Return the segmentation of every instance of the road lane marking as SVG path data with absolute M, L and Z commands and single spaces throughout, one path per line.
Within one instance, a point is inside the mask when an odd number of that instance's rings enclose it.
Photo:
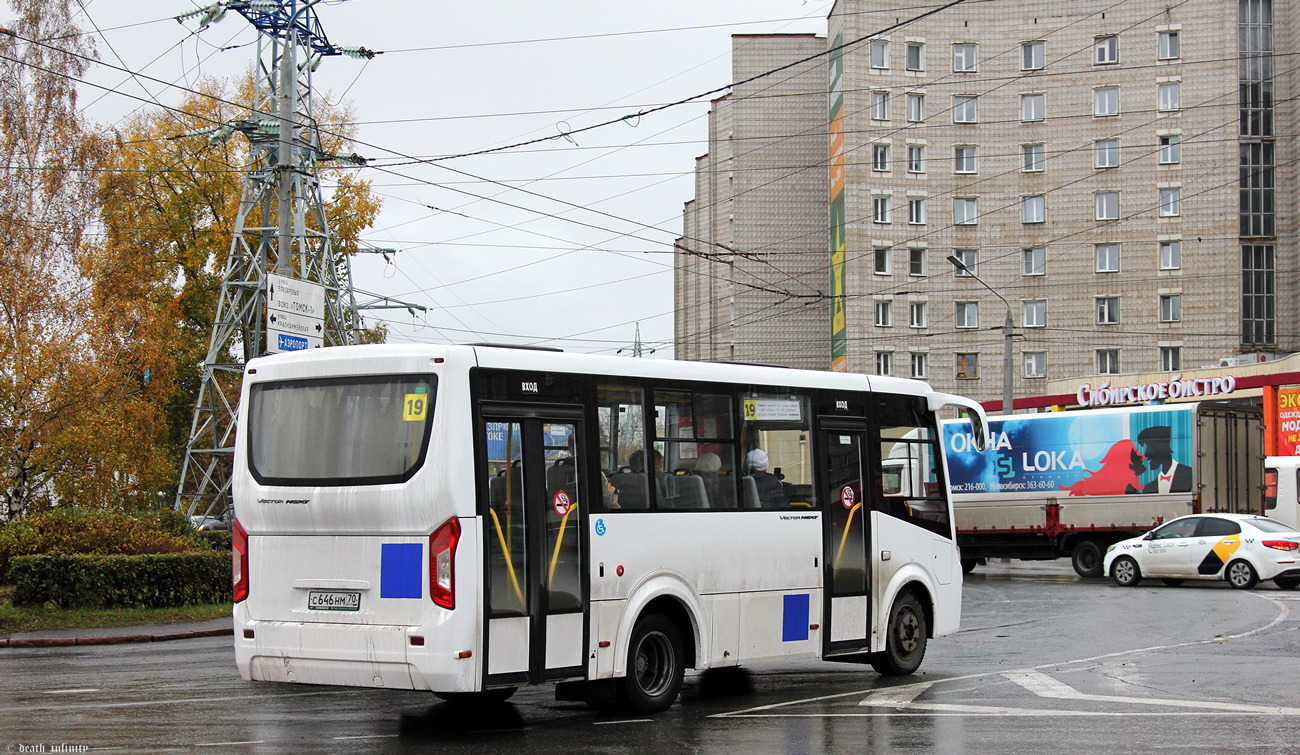
M 774 712 L 779 709 L 818 703 L 854 696 L 864 696 L 863 704 L 872 706 L 871 699 L 890 700 L 891 691 L 916 685 L 904 685 L 899 687 L 869 689 L 793 700 L 714 714 L 708 718 L 753 717 L 834 717 L 912 715 L 988 715 L 970 712 L 982 708 L 993 710 L 987 706 L 968 706 L 957 704 L 934 704 L 911 702 L 899 707 L 904 710 L 885 712 L 838 713 L 814 713 Z M 1248 593 L 1271 602 L 1278 608 L 1278 614 L 1265 624 L 1231 635 L 1171 644 L 1130 649 L 1070 660 L 1045 663 L 1026 668 L 1004 672 L 990 670 L 955 676 L 922 684 L 957 682 L 1009 674 L 1028 674 L 1043 669 L 1059 669 L 1064 666 L 1095 663 L 1099 661 L 1129 655 L 1158 652 L 1203 645 L 1221 644 L 1256 635 L 1279 625 L 1290 616 L 1290 607 L 1281 598 Z M 1186 716 L 1259 715 L 1263 713 L 1278 715 L 1300 715 L 1300 709 L 1263 706 L 1236 706 L 1205 702 L 1199 706 L 1214 709 L 1200 712 L 1165 711 L 1161 712 L 1130 711 L 1121 713 L 1036 709 L 1006 709 L 997 715 L 1084 716 L 1132 715 L 1137 716 Z M 909 708 L 925 709 L 924 713 L 905 712 Z M 884 693 L 880 698 L 873 698 L 877 693 Z M 1226 710 L 1229 706 L 1238 710 Z
M 904 707 L 914 702 L 916 698 L 931 687 L 934 683 L 929 681 L 919 683 L 887 688 L 873 692 L 857 705 L 864 707 Z
M 1002 676 L 1041 697 L 1059 699 L 1114 703 L 1129 705 L 1150 705 L 1189 708 L 1197 708 L 1269 715 L 1300 715 L 1300 708 L 1207 701 L 1181 700 L 1173 699 L 1090 694 L 1081 692 L 1038 671 L 1003 672 Z
M 49 690 L 44 691 L 43 694 L 53 695 L 58 694 L 72 694 L 96 692 L 101 691 L 97 688 L 82 688 L 80 689 L 71 689 Z

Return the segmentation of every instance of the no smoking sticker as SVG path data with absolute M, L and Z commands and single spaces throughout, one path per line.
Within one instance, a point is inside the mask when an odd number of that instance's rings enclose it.
M 572 507 L 572 503 L 569 496 L 566 491 L 561 490 L 556 493 L 553 499 L 553 507 L 557 515 L 562 517 L 568 514 Z
M 856 498 L 854 490 L 848 486 L 844 486 L 841 491 L 841 495 L 843 506 L 846 508 L 852 508 L 855 502 L 855 498 Z

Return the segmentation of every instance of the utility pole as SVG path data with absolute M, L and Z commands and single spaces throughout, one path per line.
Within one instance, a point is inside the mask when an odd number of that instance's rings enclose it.
M 220 20 L 229 9 L 239 13 L 260 32 L 252 117 L 214 130 L 209 139 L 229 138 L 236 130 L 250 139 L 250 160 L 243 189 L 177 491 L 176 508 L 191 514 L 216 514 L 230 506 L 236 416 L 244 367 L 247 359 L 281 351 L 354 343 L 359 323 L 348 258 L 333 248 L 317 174 L 317 159 L 333 157 L 323 153 L 312 104 L 312 74 L 323 56 L 372 57 L 374 53 L 358 48 L 338 48 L 328 42 L 311 8 L 320 0 L 224 0 L 178 19 L 202 15 L 202 27 Z M 297 311 L 277 312 L 275 308 L 287 295 Z

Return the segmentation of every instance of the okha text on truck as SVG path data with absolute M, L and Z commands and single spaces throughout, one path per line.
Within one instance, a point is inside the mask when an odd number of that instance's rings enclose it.
M 943 426 L 963 568 L 968 571 L 987 558 L 1042 560 L 1070 557 L 1075 571 L 1086 577 L 1101 577 L 1102 555 L 1109 544 L 1138 535 L 1170 519 L 1192 513 L 1222 512 L 1264 514 L 1262 411 L 1255 407 L 1218 401 L 989 417 L 990 442 L 983 454 L 974 449 L 968 422 L 953 419 Z

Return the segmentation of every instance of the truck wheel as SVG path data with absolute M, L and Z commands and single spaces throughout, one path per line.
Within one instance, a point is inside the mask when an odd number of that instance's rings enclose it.
M 1072 554 L 1072 564 L 1074 569 L 1079 576 L 1087 578 L 1094 578 L 1103 576 L 1102 568 L 1103 562 L 1101 547 L 1094 540 L 1082 540 L 1074 548 Z
M 622 699 L 628 709 L 639 714 L 655 713 L 667 709 L 678 697 L 684 679 L 684 656 L 680 634 L 675 624 L 662 614 L 652 613 L 639 619 L 632 632 L 627 661 L 627 672 L 622 685 Z
M 961 566 L 963 574 L 969 574 L 974 571 L 974 570 L 978 564 L 978 559 L 970 558 L 972 559 L 961 559 Z
M 1125 587 L 1136 586 L 1141 580 L 1140 568 L 1134 559 L 1128 556 L 1121 556 L 1112 563 L 1111 576 L 1118 585 Z
M 1233 588 L 1245 590 L 1253 588 L 1258 583 L 1258 577 L 1253 567 L 1246 561 L 1239 559 L 1231 562 L 1225 572 L 1225 578 Z
M 878 673 L 888 676 L 908 675 L 916 671 L 922 662 L 926 649 L 928 631 L 925 612 L 918 599 L 910 592 L 904 592 L 896 598 L 889 615 L 885 650 L 871 655 L 870 663 Z

